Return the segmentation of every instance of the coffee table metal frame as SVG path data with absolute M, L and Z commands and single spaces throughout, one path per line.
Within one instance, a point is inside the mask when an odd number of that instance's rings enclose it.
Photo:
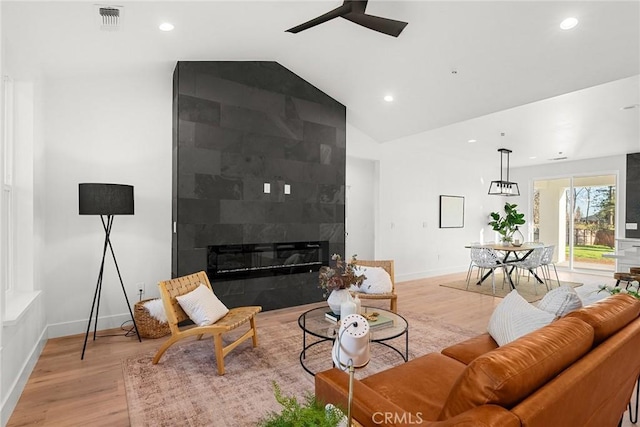
M 302 350 L 299 357 L 301 366 L 309 373 L 315 376 L 315 373 L 305 365 L 306 353 L 311 347 L 328 341 L 333 342 L 337 336 L 339 324 L 333 323 L 326 319 L 324 314 L 331 310 L 326 305 L 303 312 L 298 319 L 298 323 L 303 332 L 303 337 Z M 383 345 L 393 350 L 399 354 L 406 363 L 408 360 L 408 337 L 409 329 L 407 320 L 399 314 L 380 308 L 367 306 L 362 308 L 363 313 L 377 312 L 381 315 L 393 319 L 394 325 L 390 327 L 385 327 L 371 330 L 371 342 Z M 405 347 L 404 352 L 386 341 L 403 336 L 405 337 Z M 307 333 L 319 339 L 307 345 Z M 326 358 L 330 357 L 329 351 Z

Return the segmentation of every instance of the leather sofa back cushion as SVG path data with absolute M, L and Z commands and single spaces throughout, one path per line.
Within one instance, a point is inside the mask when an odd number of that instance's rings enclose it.
M 447 356 L 467 365 L 471 363 L 476 358 L 497 348 L 498 348 L 498 345 L 488 332 L 474 337 L 446 348 L 441 351 L 443 355 Z
M 640 313 L 640 301 L 637 299 L 627 294 L 616 294 L 590 305 L 569 313 L 566 317 L 574 317 L 584 321 L 593 327 L 595 332 L 594 342 L 594 346 L 598 345 L 612 335 L 637 318 Z
M 509 409 L 518 403 L 589 351 L 593 342 L 594 332 L 591 326 L 576 318 L 563 318 L 481 356 L 472 361 L 454 384 L 439 416 L 439 420 L 446 420 L 472 408 L 486 404 L 496 404 Z

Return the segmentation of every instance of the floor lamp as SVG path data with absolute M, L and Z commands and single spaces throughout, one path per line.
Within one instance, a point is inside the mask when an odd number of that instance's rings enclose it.
M 350 314 L 342 319 L 340 328 L 332 350 L 332 356 L 335 366 L 340 369 L 349 371 L 349 380 L 347 424 L 348 427 L 352 427 L 352 415 L 351 410 L 353 398 L 353 381 L 355 368 L 363 367 L 370 361 L 370 331 L 368 322 L 363 316 L 356 314 Z
M 134 215 L 134 207 L 133 186 L 116 184 L 90 183 L 79 183 L 79 215 L 100 215 L 101 220 L 105 234 L 101 263 L 84 341 L 81 359 L 83 361 L 92 320 L 95 312 L 95 318 L 93 336 L 94 341 L 96 338 L 96 333 L 106 253 L 108 248 L 111 253 L 130 315 L 139 341 L 141 340 L 122 279 L 110 239 L 110 235 L 115 215 Z

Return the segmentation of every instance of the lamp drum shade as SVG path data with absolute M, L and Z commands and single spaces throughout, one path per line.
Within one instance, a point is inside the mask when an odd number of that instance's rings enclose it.
M 79 215 L 134 215 L 134 187 L 130 185 L 97 183 L 79 183 Z

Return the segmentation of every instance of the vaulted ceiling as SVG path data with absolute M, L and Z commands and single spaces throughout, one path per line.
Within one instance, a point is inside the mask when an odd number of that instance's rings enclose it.
M 343 1 L 157 1 L 117 2 L 125 7 L 119 31 L 101 31 L 94 1 L 2 2 L 3 49 L 8 70 L 18 76 L 36 72 L 46 76 L 138 72 L 164 68 L 169 76 L 177 60 L 273 60 L 282 64 L 347 106 L 349 122 L 382 144 L 420 133 L 426 148 L 445 145 L 470 155 L 489 152 L 497 160 L 495 149 L 504 146 L 514 149 L 513 166 L 541 163 L 562 153 L 571 159 L 585 158 L 640 151 L 640 109 L 621 109 L 640 103 L 638 76 L 640 72 L 640 1 L 369 1 L 367 13 L 409 22 L 399 38 L 380 34 L 339 18 L 294 35 L 284 31 L 339 6 Z M 560 22 L 570 15 L 580 20 L 576 28 L 566 31 L 559 28 Z M 176 26 L 172 32 L 159 32 L 158 25 L 166 20 Z M 393 95 L 394 102 L 384 102 L 384 95 Z

